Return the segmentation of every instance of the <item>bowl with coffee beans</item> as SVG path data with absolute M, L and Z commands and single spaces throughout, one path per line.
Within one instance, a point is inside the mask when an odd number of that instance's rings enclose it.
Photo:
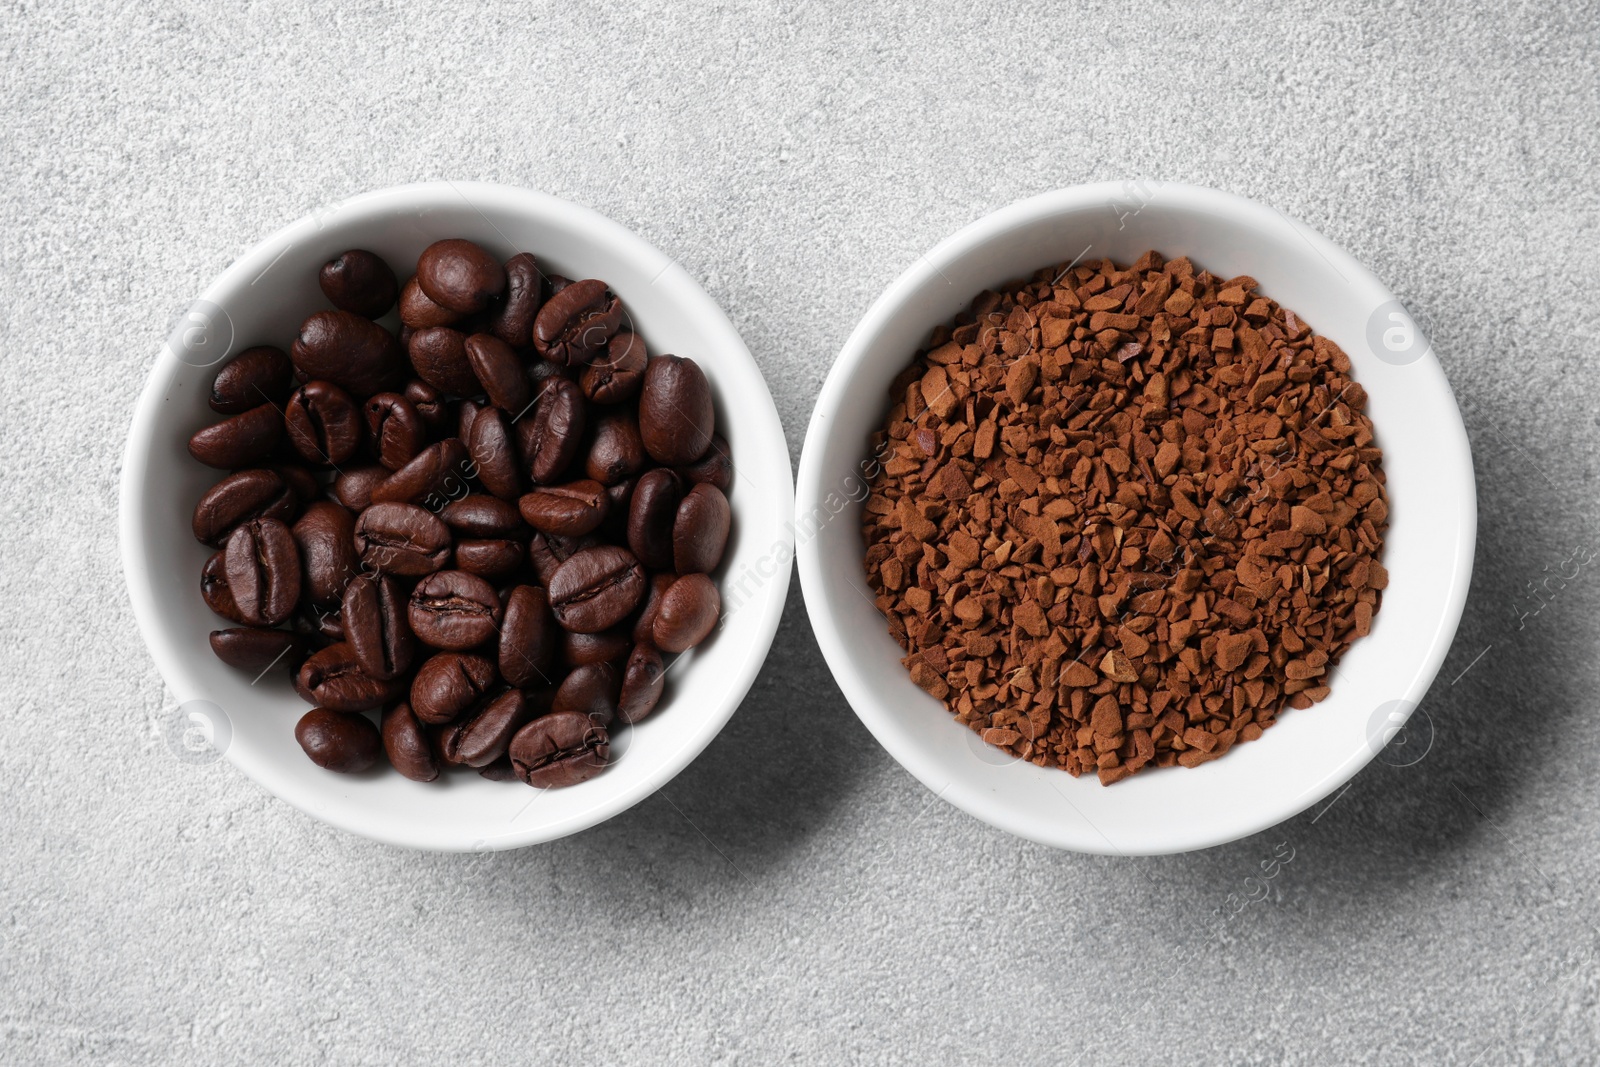
M 1449 649 L 1470 583 L 1476 499 L 1468 444 L 1450 388 L 1426 338 L 1392 294 L 1348 253 L 1274 209 L 1212 190 L 1164 182 L 1084 185 L 1024 201 L 980 220 L 938 245 L 882 294 L 850 337 L 823 387 L 804 448 L 797 490 L 797 555 L 806 604 L 824 654 L 852 708 L 890 753 L 939 796 L 991 824 L 1054 847 L 1115 854 L 1164 853 L 1204 847 L 1256 833 L 1326 798 L 1371 760 L 1413 764 L 1431 740 L 1426 714 L 1412 716 Z
M 516 847 L 573 833 L 619 812 L 661 787 L 709 743 L 746 694 L 774 636 L 786 591 L 792 497 L 786 443 L 764 378 L 725 315 L 679 266 L 612 220 L 557 198 L 502 186 L 444 181 L 358 196 L 285 228 L 240 258 L 184 312 L 158 358 L 136 410 L 123 467 L 121 532 L 131 603 L 177 708 L 209 725 L 207 744 L 267 788 L 317 817 L 364 836 L 404 846 L 452 851 Z

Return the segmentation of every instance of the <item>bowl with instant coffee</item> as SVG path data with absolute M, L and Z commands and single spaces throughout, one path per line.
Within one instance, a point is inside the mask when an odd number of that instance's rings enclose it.
M 179 316 L 138 403 L 123 466 L 121 527 L 124 561 L 134 611 L 173 698 L 160 724 L 170 751 L 188 762 L 225 757 L 273 792 L 329 823 L 390 844 L 445 850 L 503 849 L 563 836 L 610 817 L 658 789 L 709 743 L 744 697 L 776 631 L 786 584 L 771 578 L 789 558 L 792 493 L 785 440 L 761 373 L 723 312 L 674 262 L 611 220 L 556 198 L 502 186 L 446 182 L 387 189 L 331 206 L 276 233 L 239 259 Z
M 876 301 L 846 343 L 821 392 L 803 451 L 797 494 L 797 557 L 809 614 L 826 658 L 853 709 L 889 752 L 939 796 L 993 825 L 1058 848 L 1121 854 L 1177 852 L 1234 840 L 1282 821 L 1330 794 L 1375 757 L 1408 764 L 1427 753 L 1427 716 L 1411 718 L 1449 649 L 1468 589 L 1475 533 L 1475 498 L 1468 445 L 1452 393 L 1426 338 L 1392 294 L 1345 251 L 1274 209 L 1212 190 L 1157 182 L 1083 186 L 1026 200 L 973 223 L 926 254 Z

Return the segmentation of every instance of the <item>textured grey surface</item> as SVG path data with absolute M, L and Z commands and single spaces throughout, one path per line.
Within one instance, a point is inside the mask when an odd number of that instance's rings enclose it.
M 380 5 L 344 12 L 281 5 L 69 3 L 0 6 L 0 342 L 3 567 L 0 660 L 10 696 L 0 704 L 0 1057 L 9 1062 L 593 1061 L 1539 1063 L 1600 1057 L 1598 579 L 1586 567 L 1540 610 L 1530 591 L 1576 549 L 1599 550 L 1595 339 L 1600 333 L 1597 24 L 1593 5 L 1543 3 L 1490 14 L 1443 2 L 1406 7 L 1171 5 L 907 4 L 826 14 L 810 5 L 609 11 L 578 5 Z M 379 186 L 440 176 L 526 184 L 594 206 L 675 255 L 729 311 L 770 380 L 795 453 L 829 361 L 871 298 L 925 247 L 991 208 L 1058 185 L 1128 176 L 1186 180 L 1251 195 L 1310 222 L 1372 267 L 1427 325 L 1458 395 L 1475 451 L 1482 518 L 1474 589 L 1456 645 L 1423 708 L 1436 729 L 1431 752 L 1413 767 L 1370 766 L 1330 808 L 1205 854 L 1135 861 L 1056 854 L 989 829 L 937 801 L 878 749 L 831 684 L 795 588 L 773 653 L 743 709 L 709 750 L 662 793 L 598 829 L 546 847 L 474 858 L 412 854 L 342 836 L 267 795 L 224 762 L 195 767 L 174 760 L 153 729 L 167 698 L 129 615 L 114 541 L 118 460 L 134 398 L 173 313 L 250 243 L 322 203 Z M 1259 901 L 1234 910 L 1279 842 L 1294 851 Z

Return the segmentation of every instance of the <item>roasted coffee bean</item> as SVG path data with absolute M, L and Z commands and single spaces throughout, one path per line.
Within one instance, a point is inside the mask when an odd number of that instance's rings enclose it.
M 390 575 L 364 576 L 353 578 L 344 589 L 341 614 L 346 637 L 362 670 L 373 678 L 388 680 L 396 678 L 410 667 L 417 646 L 407 618 L 407 595 L 397 579 Z
M 682 495 L 680 478 L 667 468 L 655 468 L 643 474 L 635 487 L 628 515 L 627 543 L 640 562 L 650 571 L 669 571 L 673 569 L 673 534 Z
M 412 630 L 421 641 L 435 648 L 462 652 L 480 645 L 496 636 L 502 616 L 500 601 L 492 586 L 482 578 L 459 570 L 434 573 L 420 581 L 412 593 L 407 611 Z
M 558 626 L 550 609 L 546 590 L 540 586 L 517 585 L 506 594 L 498 651 L 500 676 L 509 684 L 523 688 L 532 688 L 551 684 L 555 671 Z
M 373 678 L 361 669 L 352 647 L 346 642 L 338 642 L 315 653 L 302 664 L 297 680 L 298 687 L 310 702 L 338 711 L 358 711 L 376 707 L 397 698 L 405 691 L 404 679 L 385 680 Z
M 472 419 L 465 442 L 480 481 L 494 496 L 515 501 L 523 494 L 524 482 L 516 444 L 508 414 L 496 406 L 483 409 Z
M 436 432 L 448 424 L 451 413 L 449 405 L 440 391 L 435 387 L 420 379 L 412 379 L 406 384 L 403 394 L 429 429 Z
M 622 544 L 626 543 L 629 511 L 634 490 L 638 479 L 632 476 L 606 487 L 607 503 L 607 515 L 593 536 L 604 542 Z
M 692 464 L 703 456 L 710 444 L 715 425 L 711 390 L 705 376 L 693 359 L 664 354 L 649 361 L 641 393 L 638 418 L 643 443 L 651 458 L 665 466 Z
M 536 351 L 547 360 L 572 366 L 582 365 L 603 349 L 621 325 L 623 314 L 620 302 L 608 289 L 603 281 L 590 279 L 571 284 L 553 293 L 540 310 L 534 324 L 533 341 Z
M 622 677 L 618 666 L 612 662 L 597 662 L 576 667 L 565 677 L 552 698 L 551 711 L 557 714 L 583 713 L 591 722 L 608 727 L 616 715 Z
M 376 254 L 365 250 L 349 250 L 324 264 L 319 272 L 319 284 L 325 296 L 338 309 L 370 319 L 380 318 L 395 304 L 399 289 L 398 281 L 392 269 Z
M 525 364 L 525 374 L 528 379 L 533 399 L 536 403 L 555 380 L 577 382 L 577 372 L 563 364 L 557 364 L 541 359 L 532 359 Z
M 620 626 L 596 633 L 579 633 L 563 630 L 561 638 L 562 657 L 569 669 L 590 664 L 617 660 L 627 654 L 633 642 L 626 628 Z
M 553 713 L 534 720 L 520 729 L 510 744 L 509 753 L 518 778 L 529 785 L 542 788 L 570 786 L 592 778 L 606 767 L 610 758 L 609 737 L 605 728 L 594 723 L 583 713 Z
M 550 579 L 562 563 L 578 552 L 601 543 L 599 539 L 591 535 L 572 537 L 534 533 L 528 544 L 529 560 L 540 582 L 547 587 Z
M 455 547 L 455 565 L 457 569 L 488 579 L 502 578 L 512 573 L 521 565 L 524 557 L 524 546 L 521 541 L 506 539 L 457 539 Z
M 548 274 L 547 279 L 550 295 L 554 295 L 573 284 L 572 280 L 558 274 Z
M 581 380 L 583 392 L 593 402 L 603 404 L 616 404 L 630 399 L 638 393 L 643 383 L 647 360 L 646 346 L 639 336 L 630 332 L 619 332 L 609 340 L 606 353 L 596 357 L 584 370 Z
M 480 776 L 490 781 L 505 782 L 518 780 L 508 754 L 477 770 Z
M 363 434 L 361 414 L 354 401 L 346 391 L 328 381 L 310 381 L 290 396 L 284 411 L 289 439 L 298 454 L 309 463 L 338 467 L 348 461 L 360 446 Z
M 302 636 L 287 630 L 250 627 L 240 627 L 210 632 L 209 644 L 217 658 L 234 668 L 259 674 L 273 667 L 297 670 L 306 653 L 306 642 Z
M 415 407 L 406 397 L 398 393 L 389 392 L 373 395 L 364 404 L 365 423 L 373 450 L 382 465 L 389 470 L 398 470 L 413 459 L 427 443 L 428 429 Z
M 445 502 L 466 495 L 470 488 L 468 480 L 474 472 L 466 447 L 458 438 L 447 438 L 422 450 L 408 463 L 391 474 L 371 490 L 373 503 L 422 503 L 431 508 L 442 507 Z
M 713 485 L 702 482 L 685 495 L 677 510 L 672 535 L 674 570 L 681 575 L 699 572 L 708 573 L 716 568 L 723 556 L 731 521 L 731 511 L 726 497 Z
M 491 403 L 503 409 L 513 417 L 521 416 L 531 400 L 531 389 L 521 362 L 510 345 L 489 333 L 475 333 L 465 340 L 465 352 L 472 370 Z
M 656 573 L 650 579 L 645 600 L 635 620 L 632 630 L 632 637 L 635 644 L 654 643 L 653 628 L 660 601 L 668 588 L 677 580 L 677 575 L 670 573 Z
M 439 517 L 461 537 L 486 539 L 525 537 L 530 533 L 514 503 L 486 494 L 474 493 L 446 505 L 439 513 Z
M 224 414 L 240 414 L 265 404 L 279 405 L 286 399 L 292 387 L 292 365 L 287 354 L 273 346 L 256 346 L 244 350 L 224 363 L 214 379 L 209 399 L 211 409 Z
M 643 643 L 635 646 L 626 663 L 618 704 L 618 715 L 623 722 L 631 724 L 639 722 L 654 711 L 664 690 L 665 678 L 665 665 L 660 653 L 653 645 Z
M 664 593 L 658 606 L 652 629 L 653 642 L 662 652 L 682 652 L 700 643 L 715 629 L 720 611 L 720 596 L 714 583 L 703 573 L 680 576 Z
M 583 550 L 572 556 L 556 570 L 549 583 L 548 590 L 552 610 L 563 627 L 578 632 L 593 633 L 610 628 L 620 622 L 639 605 L 645 594 L 647 583 L 644 572 L 637 559 L 625 549 L 609 544 Z
M 519 253 L 504 264 L 507 280 L 505 300 L 492 320 L 491 330 L 496 337 L 515 348 L 526 348 L 531 344 L 533 324 L 543 300 L 543 276 L 539 270 L 534 256 L 528 253 Z
M 354 395 L 363 397 L 397 387 L 404 382 L 405 353 L 392 333 L 372 321 L 344 311 L 316 312 L 305 320 L 291 348 L 291 358 L 299 381 L 324 380 L 334 383 Z
M 333 485 L 332 495 L 342 504 L 353 512 L 360 513 L 372 504 L 372 490 L 392 473 L 388 468 L 378 465 L 346 469 L 337 476 Z
M 402 288 L 399 300 L 399 317 L 404 325 L 415 331 L 419 331 L 434 327 L 447 326 L 459 320 L 461 315 L 433 302 L 424 292 L 414 276 Z
M 479 392 L 479 384 L 467 357 L 465 345 L 466 335 L 459 330 L 446 326 L 419 328 L 411 337 L 407 346 L 410 360 L 418 375 L 424 382 L 446 393 L 460 395 L 471 395 Z
M 339 608 L 323 609 L 303 602 L 289 621 L 295 633 L 307 639 L 310 644 L 319 650 L 344 639 L 343 624 Z
M 437 516 L 416 505 L 393 503 L 377 503 L 364 510 L 356 521 L 354 543 L 365 570 L 407 576 L 423 575 L 438 571 L 450 559 L 451 537 L 448 529 Z
M 631 413 L 618 411 L 605 414 L 597 422 L 587 458 L 585 471 L 589 478 L 608 487 L 640 472 L 647 460 L 637 422 Z
M 458 722 L 446 727 L 440 738 L 440 746 L 448 762 L 476 768 L 486 766 L 505 755 L 512 738 L 531 716 L 531 710 L 522 692 L 514 687 L 486 698 Z
M 336 502 L 324 500 L 312 503 L 291 530 L 300 555 L 304 596 L 315 608 L 334 609 L 341 603 L 346 585 L 358 572 L 360 564 L 354 541 L 355 517 L 352 512 Z
M 314 474 L 304 466 L 284 463 L 274 465 L 268 468 L 281 477 L 302 504 L 307 504 L 324 496 L 324 487 Z
M 413 711 L 422 722 L 435 725 L 450 722 L 480 699 L 496 680 L 495 664 L 482 656 L 450 652 L 441 652 L 424 661 L 415 675 L 410 690 L 410 700 Z
M 605 517 L 608 509 L 608 499 L 603 486 L 596 482 L 585 480 L 562 485 L 540 488 L 521 497 L 518 502 L 520 513 L 529 524 L 542 533 L 568 536 L 579 536 L 595 530 Z
M 241 414 L 235 415 L 197 431 L 190 439 L 188 446 L 191 456 L 205 465 L 221 469 L 232 469 L 257 465 L 269 459 L 282 441 L 284 434 L 283 414 L 271 404 L 263 404 Z
M 295 726 L 295 738 L 307 755 L 319 767 L 339 773 L 357 773 L 367 770 L 376 764 L 384 751 L 377 727 L 366 716 L 319 706 L 306 713 Z
M 725 494 L 731 491 L 734 478 L 734 468 L 728 443 L 721 435 L 714 434 L 705 455 L 693 463 L 674 468 L 687 485 L 706 483 L 714 485 Z
M 587 422 L 582 392 L 576 384 L 565 378 L 551 379 L 537 402 L 532 418 L 519 420 L 517 427 L 521 458 L 534 482 L 545 486 L 557 482 L 572 465 L 580 451 Z
M 271 518 L 286 522 L 292 521 L 300 507 L 300 500 L 279 474 L 269 469 L 251 469 L 230 474 L 218 482 L 201 497 L 192 517 L 192 530 L 197 540 L 209 545 L 217 545 L 239 524 L 257 518 Z
M 407 702 L 401 701 L 388 708 L 383 714 L 381 722 L 381 736 L 385 752 L 391 764 L 404 776 L 415 781 L 430 782 L 438 778 L 441 770 L 432 745 L 417 717 Z
M 470 437 L 472 425 L 478 415 L 490 406 L 487 402 L 472 398 L 466 398 L 458 401 L 455 406 L 456 411 L 457 431 L 455 436 L 464 442 Z
M 505 291 L 508 274 L 499 262 L 479 245 L 465 239 L 448 239 L 434 242 L 424 250 L 418 260 L 416 278 L 424 293 L 435 304 L 461 314 L 471 314 L 482 310 Z
M 201 586 L 202 598 L 214 613 L 230 621 L 245 625 L 246 620 L 238 608 L 228 584 L 225 567 L 226 550 L 220 549 L 211 555 L 203 566 L 201 576 Z
M 276 626 L 289 618 L 299 597 L 301 581 L 301 568 L 298 550 L 289 528 L 276 519 L 254 519 L 237 527 L 229 536 L 225 547 L 224 568 L 228 585 L 241 616 L 247 624 L 255 626 Z

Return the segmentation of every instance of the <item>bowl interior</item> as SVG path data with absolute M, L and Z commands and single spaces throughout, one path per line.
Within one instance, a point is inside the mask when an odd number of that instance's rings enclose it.
M 1180 851 L 1232 840 L 1284 820 L 1329 793 L 1370 759 L 1423 695 L 1447 650 L 1464 602 L 1475 535 L 1475 500 L 1468 443 L 1451 391 L 1425 340 L 1414 336 L 1398 354 L 1369 342 L 1373 326 L 1415 328 L 1390 316 L 1392 297 L 1370 273 L 1318 234 L 1268 208 L 1219 192 L 1174 185 L 1130 187 L 1124 184 L 1081 187 L 1027 200 L 977 222 L 929 252 L 884 294 L 851 336 L 826 383 L 808 432 L 797 491 L 797 550 L 806 603 L 824 653 L 857 713 L 889 751 L 931 790 L 993 825 L 1044 843 L 1080 851 L 1129 854 Z M 1263 291 L 1344 348 L 1366 390 L 1388 480 L 1392 518 L 1383 559 L 1392 579 L 1369 637 L 1356 642 L 1332 674 L 1332 696 L 1307 711 L 1289 709 L 1264 736 L 1196 769 L 1155 769 L 1110 786 L 1015 760 L 984 743 L 911 682 L 864 579 L 860 515 L 868 434 L 882 424 L 889 383 L 936 327 L 962 310 L 979 291 L 1076 258 L 1130 262 L 1152 247 L 1170 258 L 1185 254 L 1218 276 L 1253 275 Z
M 620 226 L 577 205 L 524 190 L 466 183 L 436 183 L 372 193 L 328 208 L 277 233 L 237 261 L 197 301 L 194 321 L 210 336 L 163 350 L 136 411 L 124 465 L 122 530 L 125 566 L 135 611 L 159 668 L 179 702 L 221 719 L 228 758 L 265 787 L 321 819 L 368 837 L 408 846 L 439 849 L 503 848 L 549 839 L 589 826 L 640 800 L 677 773 L 709 742 L 742 700 L 771 643 L 787 588 L 783 580 L 744 581 L 739 596 L 727 596 L 723 626 L 704 645 L 673 663 L 661 709 L 637 728 L 620 728 L 613 741 L 614 765 L 590 781 L 565 789 L 541 791 L 458 772 L 432 784 L 414 783 L 387 769 L 356 776 L 332 774 L 310 764 L 293 739 L 293 725 L 306 708 L 281 670 L 253 680 L 219 663 L 207 647 L 208 632 L 229 625 L 210 613 L 198 596 L 198 576 L 209 551 L 188 533 L 193 503 L 221 475 L 191 460 L 185 442 L 196 429 L 217 418 L 205 402 L 215 365 L 227 352 L 266 342 L 287 350 L 304 316 L 328 306 L 315 280 L 321 263 L 349 247 L 370 248 L 405 275 L 427 244 L 444 237 L 467 237 L 503 257 L 531 250 L 546 273 L 603 278 L 617 291 L 652 354 L 692 355 L 705 370 L 714 391 L 718 430 L 728 439 L 738 473 L 731 493 L 733 528 L 719 580 L 747 577 L 776 553 L 788 562 L 792 486 L 787 449 L 774 405 L 759 370 L 726 316 L 677 264 Z

